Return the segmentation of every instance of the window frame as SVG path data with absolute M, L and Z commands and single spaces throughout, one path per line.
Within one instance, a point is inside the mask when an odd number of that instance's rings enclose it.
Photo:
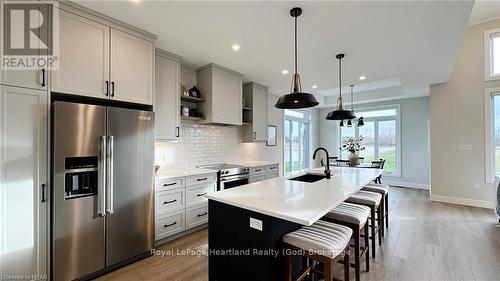
M 493 74 L 493 68 L 492 70 L 493 64 L 492 62 L 493 56 L 492 39 L 495 38 L 500 37 L 500 28 L 497 28 L 495 29 L 488 30 L 484 32 L 484 81 L 487 81 L 500 80 L 500 73 L 496 74 L 497 75 Z M 498 36 L 492 36 L 496 34 Z
M 396 113 L 395 117 L 374 117 L 364 118 L 364 122 L 377 121 L 374 128 L 375 132 L 375 137 L 377 140 L 377 147 L 378 145 L 378 122 L 383 121 L 389 121 L 396 120 L 396 154 L 397 172 L 386 172 L 384 173 L 386 176 L 400 178 L 402 177 L 402 164 L 401 157 L 402 153 L 401 146 L 402 148 L 401 139 L 401 104 L 393 104 L 391 105 L 378 106 L 368 107 L 356 108 L 354 113 L 369 111 L 375 111 L 391 109 L 395 109 Z M 342 138 L 341 127 L 337 123 L 337 134 L 336 143 L 339 150 L 339 158 L 341 154 L 340 148 L 342 143 Z M 355 128 L 355 137 L 359 137 L 359 129 Z M 357 126 L 356 122 L 354 122 L 352 126 Z
M 494 143 L 495 133 L 495 126 L 494 121 L 495 117 L 493 98 L 496 96 L 500 96 L 500 87 L 495 87 L 493 88 L 486 88 L 485 91 L 485 149 L 485 182 L 488 184 L 493 184 L 495 180 L 495 169 L 496 165 L 494 156 L 496 152 Z
M 312 112 L 308 110 L 302 110 L 292 109 L 291 111 L 299 112 L 305 114 L 306 114 L 307 118 L 301 118 L 289 115 L 286 115 L 286 111 L 283 109 L 283 154 L 282 152 L 283 158 L 283 165 L 282 169 L 283 171 L 283 175 L 287 177 L 309 170 L 311 168 L 312 162 L 309 158 L 306 162 L 308 166 L 299 171 L 293 171 L 287 174 L 286 169 L 286 158 L 285 151 L 286 139 L 285 132 L 286 120 L 294 121 L 298 121 L 299 124 L 303 123 L 307 123 L 309 128 L 308 129 L 308 134 L 307 138 L 308 146 L 307 148 L 309 156 L 311 154 L 312 136 Z M 293 127 L 293 122 L 291 122 L 290 126 Z M 301 125 L 299 127 L 299 133 L 300 131 Z M 293 166 L 292 169 L 293 170 Z

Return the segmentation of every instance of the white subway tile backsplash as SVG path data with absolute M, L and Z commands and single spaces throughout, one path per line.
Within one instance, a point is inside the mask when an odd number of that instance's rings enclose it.
M 225 127 L 190 124 L 182 124 L 180 141 L 174 142 L 157 142 L 155 145 L 155 156 L 156 164 L 159 165 L 161 170 L 170 169 L 180 169 L 193 168 L 201 165 L 245 160 L 243 151 L 244 149 L 242 141 L 242 131 L 240 127 Z

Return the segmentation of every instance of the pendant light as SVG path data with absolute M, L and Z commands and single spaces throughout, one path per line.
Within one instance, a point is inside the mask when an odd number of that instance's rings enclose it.
M 342 75 L 341 68 L 341 61 L 343 57 L 344 59 L 344 54 L 339 54 L 335 56 L 338 59 L 339 63 L 339 96 L 337 100 L 337 107 L 335 111 L 333 111 L 329 112 L 326 118 L 328 120 L 350 120 L 356 118 L 355 114 L 350 110 L 345 110 L 343 106 L 342 92 L 341 77 L 342 79 L 341 73 Z
M 364 122 L 363 117 L 359 117 L 358 120 L 357 126 L 359 127 L 363 127 L 364 126 Z
M 341 120 L 340 125 L 340 127 L 344 127 L 344 122 L 345 121 Z
M 294 43 L 295 41 L 294 50 L 294 73 L 292 79 L 292 85 L 290 93 L 279 97 L 278 101 L 275 105 L 276 108 L 285 109 L 295 109 L 313 107 L 319 104 L 315 97 L 311 93 L 302 92 L 301 86 L 300 75 L 298 74 L 297 57 L 297 19 L 302 13 L 302 8 L 296 7 L 290 10 L 290 14 L 294 19 Z

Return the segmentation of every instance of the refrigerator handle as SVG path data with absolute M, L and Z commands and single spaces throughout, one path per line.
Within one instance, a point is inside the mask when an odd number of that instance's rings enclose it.
M 105 193 L 106 177 L 106 158 L 107 160 L 106 153 L 107 149 L 106 136 L 100 136 L 100 156 L 98 165 L 99 169 L 98 196 L 97 195 L 98 202 L 97 206 L 98 210 L 97 213 L 103 217 L 106 215 L 105 210 L 105 203 L 106 197 Z
M 108 171 L 107 176 L 107 193 L 106 191 L 107 207 L 106 212 L 107 214 L 111 214 L 114 212 L 113 203 L 114 198 L 113 193 L 114 188 L 113 179 L 114 157 L 114 136 L 108 136 L 108 155 L 107 160 L 109 161 L 107 167 Z

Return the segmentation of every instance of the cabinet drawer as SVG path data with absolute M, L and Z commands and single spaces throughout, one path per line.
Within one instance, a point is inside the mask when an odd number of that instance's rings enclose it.
M 255 175 L 264 174 L 266 173 L 266 166 L 261 166 L 259 167 L 254 167 L 250 168 L 250 174 L 251 176 Z
M 266 179 L 266 175 L 264 174 L 260 175 L 254 176 L 250 176 L 249 182 L 251 183 L 265 180 Z
M 215 173 L 211 173 L 209 174 L 205 174 L 192 176 L 186 177 L 186 186 L 198 185 L 208 183 L 212 183 L 216 182 L 216 175 Z
M 185 210 L 173 212 L 157 217 L 155 221 L 156 225 L 156 240 L 164 238 L 183 231 L 186 229 L 185 224 Z
M 186 206 L 189 207 L 203 203 L 207 202 L 209 200 L 204 196 L 207 194 L 215 191 L 215 184 L 213 183 L 209 183 L 211 184 L 207 184 L 189 187 L 186 188 Z
M 184 187 L 179 189 L 175 189 L 156 193 L 155 198 L 156 196 L 156 215 L 164 214 L 165 213 L 180 210 L 185 208 L 185 191 Z
M 179 187 L 184 187 L 184 178 L 180 177 L 182 178 L 176 178 L 157 180 L 155 183 L 155 187 L 156 192 L 161 191 L 172 189 L 181 188 Z
M 273 173 L 268 173 L 266 179 L 270 179 L 279 177 L 279 173 L 277 171 L 276 173 L 272 172 Z
M 267 166 L 267 172 L 270 173 L 279 173 L 278 167 L 280 166 L 277 164 L 273 165 Z
M 197 207 L 193 207 L 186 209 L 186 229 L 192 228 L 208 222 L 208 206 L 205 204 L 202 205 Z

